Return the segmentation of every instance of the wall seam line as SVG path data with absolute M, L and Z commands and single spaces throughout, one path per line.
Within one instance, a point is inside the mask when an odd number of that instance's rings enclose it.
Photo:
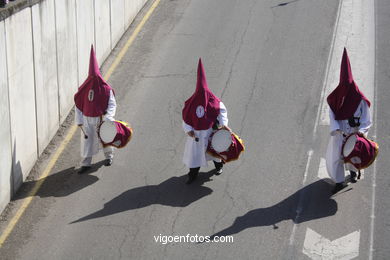
M 94 44 L 95 54 L 98 50 L 97 51 L 96 30 L 96 0 L 93 0 L 93 15 L 94 31 L 94 41 L 93 39 Z
M 54 18 L 55 26 L 54 24 L 55 32 L 55 47 L 56 65 L 57 84 L 57 97 L 58 103 L 57 101 L 58 113 L 58 127 L 60 127 L 61 123 L 61 106 L 60 101 L 61 103 L 60 94 L 60 88 L 59 77 L 58 66 L 59 68 L 58 61 L 58 46 L 57 31 L 58 33 L 57 26 L 57 20 L 56 9 L 57 11 L 56 5 L 56 1 L 58 0 L 53 0 L 54 6 Z
M 110 26 L 109 25 L 110 31 L 109 36 L 110 38 L 110 53 L 113 49 L 112 38 L 112 0 L 110 0 L 109 3 L 109 10 Z
M 37 99 L 37 86 L 36 77 L 35 58 L 35 54 L 34 38 L 34 34 L 33 11 L 33 7 L 29 7 L 30 11 L 31 27 L 31 38 L 32 42 L 33 66 L 34 86 L 34 99 L 35 107 L 36 135 L 36 140 L 37 150 L 36 148 L 37 156 L 37 160 L 39 157 L 40 152 L 39 145 L 39 133 L 38 126 L 39 128 L 38 122 L 38 118 Z
M 79 34 L 78 29 L 79 31 L 78 24 L 78 17 L 77 19 L 78 13 L 78 7 L 77 2 L 78 1 L 74 0 L 75 6 L 75 16 L 76 24 L 75 22 L 76 30 L 76 49 L 77 71 L 77 83 L 78 87 L 80 85 L 79 74 L 79 51 L 78 34 Z
M 4 37 L 5 53 L 6 73 L 7 77 L 6 81 L 7 83 L 7 88 L 8 108 L 9 128 L 9 143 L 11 154 L 12 161 L 11 166 L 11 175 L 10 196 L 12 199 L 14 192 L 15 189 L 14 184 L 14 176 L 13 172 L 14 168 L 14 157 L 12 141 L 12 126 L 10 96 L 10 86 L 9 71 L 8 66 L 9 66 L 8 62 L 7 41 L 7 31 L 6 20 L 8 20 L 8 17 L 4 22 Z

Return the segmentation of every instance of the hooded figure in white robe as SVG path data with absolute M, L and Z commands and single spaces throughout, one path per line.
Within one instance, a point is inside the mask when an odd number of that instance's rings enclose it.
M 336 185 L 334 192 L 336 192 L 345 187 L 345 170 L 350 170 L 351 174 L 351 181 L 356 183 L 356 170 L 352 165 L 348 164 L 344 165 L 341 150 L 345 136 L 354 133 L 362 133 L 366 136 L 371 125 L 370 112 L 369 110 L 370 104 L 369 100 L 363 95 L 354 81 L 349 60 L 345 47 L 341 65 L 340 80 L 339 84 L 335 90 L 328 96 L 327 101 L 330 108 L 329 112 L 330 120 L 330 136 L 326 157 L 326 164 L 327 170 L 331 178 L 335 181 Z
M 106 120 L 114 121 L 114 118 L 116 110 L 116 102 L 113 90 L 105 81 L 102 77 L 100 72 L 93 47 L 91 46 L 89 73 L 88 77 L 84 83 L 79 88 L 74 97 L 76 107 L 75 110 L 75 118 L 76 124 L 84 130 L 85 134 L 82 135 L 81 156 L 83 159 L 81 163 L 81 168 L 78 173 L 86 173 L 91 166 L 92 160 L 92 156 L 96 155 L 102 147 L 102 145 L 98 137 L 97 130 L 103 119 Z M 112 164 L 113 156 L 113 146 L 108 146 L 103 148 L 104 153 L 106 160 L 104 165 L 109 166 Z
M 216 127 L 223 127 L 230 131 L 228 124 L 227 112 L 226 108 L 219 98 L 214 95 L 210 90 L 207 85 L 205 73 L 201 60 L 199 58 L 196 90 L 194 93 L 186 102 L 182 112 L 183 120 L 183 130 L 188 136 L 186 142 L 183 159 L 183 163 L 190 169 L 189 176 L 187 183 L 192 183 L 197 177 L 200 167 L 208 166 L 207 161 L 213 160 L 216 168 L 216 175 L 222 174 L 223 162 L 218 158 L 213 157 L 206 153 L 210 135 Z

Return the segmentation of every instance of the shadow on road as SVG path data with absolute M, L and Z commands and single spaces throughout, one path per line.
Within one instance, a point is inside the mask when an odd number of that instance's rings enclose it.
M 338 208 L 337 203 L 332 197 L 331 191 L 333 186 L 326 181 L 322 180 L 319 180 L 301 189 L 282 201 L 270 207 L 255 209 L 248 212 L 245 215 L 237 217 L 232 225 L 212 235 L 211 237 L 218 236 L 224 236 L 236 234 L 246 229 L 256 227 L 273 225 L 275 230 L 277 228 L 276 224 L 285 220 L 291 220 L 296 224 L 312 220 L 331 216 L 336 214 Z
M 64 197 L 83 189 L 84 188 L 97 182 L 99 178 L 95 176 L 90 174 L 95 172 L 104 165 L 104 160 L 93 164 L 91 169 L 86 173 L 81 175 L 77 174 L 77 170 L 73 167 L 68 168 L 64 170 L 54 173 L 44 178 L 38 180 L 30 181 L 26 181 L 18 192 L 14 199 L 17 200 L 32 196 L 32 192 L 37 184 L 42 183 L 42 185 L 34 196 L 38 196 L 42 198 L 49 197 Z
M 210 177 L 213 176 L 214 172 L 213 170 L 206 173 L 200 173 L 196 181 L 190 185 L 186 185 L 187 175 L 185 175 L 178 177 L 172 177 L 157 185 L 150 185 L 134 188 L 124 192 L 120 195 L 108 202 L 104 204 L 104 208 L 98 211 L 70 223 L 71 224 L 97 218 L 103 217 L 130 210 L 142 208 L 155 204 L 164 205 L 174 207 L 185 207 L 194 202 L 212 193 L 210 188 L 202 186 L 204 183 L 210 181 Z

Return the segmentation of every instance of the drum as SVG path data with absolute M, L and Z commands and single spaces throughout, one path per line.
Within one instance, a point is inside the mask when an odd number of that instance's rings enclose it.
M 243 142 L 236 134 L 232 133 L 225 129 L 220 129 L 214 132 L 213 132 L 208 143 L 207 152 L 211 155 L 218 158 L 222 159 L 224 163 L 239 159 L 241 152 L 245 150 Z
M 368 139 L 362 135 L 356 134 L 349 134 L 345 139 L 342 148 L 342 156 L 345 164 L 350 164 L 359 170 L 369 167 L 374 161 L 378 153 L 378 144 L 373 141 Z
M 103 121 L 100 125 L 98 129 L 98 134 L 99 138 L 104 146 L 113 146 L 117 148 L 121 148 L 127 145 L 131 138 L 133 133 L 132 130 L 126 122 L 118 121 Z

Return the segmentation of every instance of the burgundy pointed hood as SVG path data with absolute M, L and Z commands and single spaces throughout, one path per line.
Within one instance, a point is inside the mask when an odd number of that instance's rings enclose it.
M 110 91 L 112 89 L 105 81 L 102 77 L 99 68 L 96 58 L 94 50 L 91 44 L 90 60 L 89 69 L 89 74 L 87 78 L 83 84 L 79 87 L 78 91 L 74 96 L 75 105 L 78 109 L 82 111 L 83 115 L 91 117 L 95 117 L 104 115 L 108 106 L 110 95 Z
M 359 89 L 353 78 L 351 67 L 346 48 L 344 48 L 340 72 L 340 79 L 339 84 L 333 92 L 327 97 L 327 101 L 330 107 L 334 113 L 336 120 L 345 120 L 353 116 L 362 99 L 366 101 L 369 107 L 370 106 L 370 102 Z
M 202 63 L 201 59 L 199 59 L 197 77 L 196 89 L 194 93 L 185 103 L 182 113 L 182 115 L 184 122 L 191 126 L 196 130 L 204 130 L 208 129 L 212 127 L 218 116 L 220 111 L 220 99 L 213 94 L 208 87 L 205 72 Z
M 90 55 L 89 72 L 89 76 L 100 76 L 101 78 L 101 74 L 99 68 L 99 67 L 94 50 L 93 45 L 91 45 Z

